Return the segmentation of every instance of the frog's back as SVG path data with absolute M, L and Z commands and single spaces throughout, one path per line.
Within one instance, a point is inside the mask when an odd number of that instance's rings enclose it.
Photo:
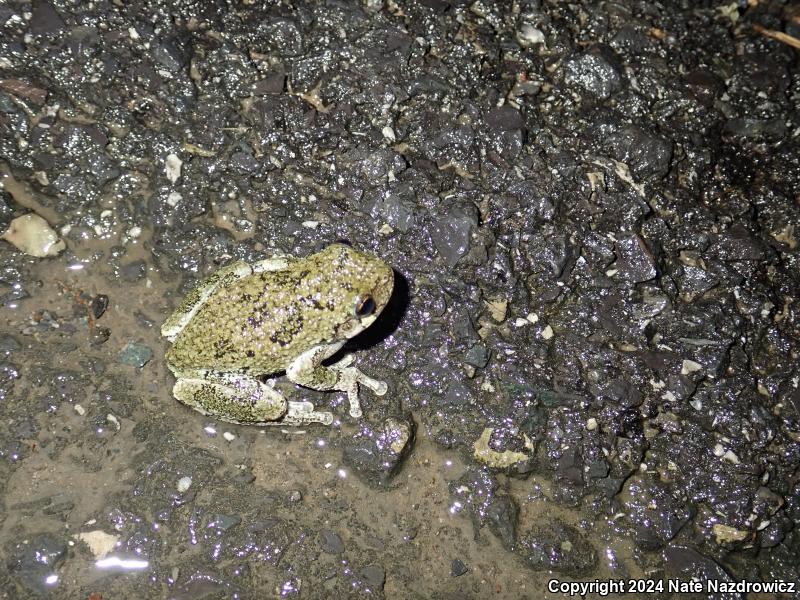
M 333 339 L 335 335 L 335 321 L 328 316 L 335 310 L 335 303 L 321 291 L 326 287 L 325 277 L 300 261 L 287 270 L 252 274 L 214 292 L 176 339 L 166 358 L 174 368 L 211 368 L 224 371 L 245 370 L 254 374 L 268 374 L 284 370 L 298 354 L 323 340 Z

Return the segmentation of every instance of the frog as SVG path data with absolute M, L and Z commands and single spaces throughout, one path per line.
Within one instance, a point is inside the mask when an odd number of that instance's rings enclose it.
M 395 271 L 375 255 L 357 250 L 345 243 L 335 243 L 302 259 L 279 255 L 251 263 L 240 260 L 217 270 L 191 290 L 161 327 L 161 334 L 172 344 L 165 354 L 166 364 L 176 379 L 172 392 L 176 399 L 205 415 L 236 424 L 301 426 L 313 423 L 333 424 L 332 412 L 317 410 L 311 402 L 287 399 L 273 384 L 282 372 L 291 382 L 314 390 L 347 392 L 350 416 L 357 419 L 363 416 L 358 390 L 361 384 L 380 397 L 388 391 L 386 382 L 369 377 L 352 365 L 354 357 L 348 353 L 329 365 L 322 363 L 338 354 L 346 342 L 373 324 L 391 299 Z

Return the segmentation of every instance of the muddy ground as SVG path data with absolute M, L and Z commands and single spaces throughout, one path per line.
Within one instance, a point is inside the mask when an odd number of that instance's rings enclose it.
M 800 339 L 798 322 L 800 191 L 798 42 L 800 11 L 779 0 L 669 3 L 445 0 L 288 2 L 5 0 L 0 5 L 0 230 L 13 229 L 0 244 L 0 598 L 106 598 L 548 598 L 548 580 L 797 581 L 800 568 Z M 379 321 L 349 345 L 361 370 L 390 384 L 385 397 L 363 392 L 364 418 L 349 417 L 344 394 L 308 391 L 279 380 L 287 394 L 335 413 L 332 427 L 239 427 L 206 417 L 173 400 L 159 326 L 188 290 L 223 264 L 285 253 L 303 257 L 341 238 L 380 257 L 396 271 L 395 295 Z M 33 241 L 19 239 L 36 224 L 12 220 L 32 212 L 42 218 Z M 673 595 L 666 591 L 648 597 L 741 598 L 741 593 Z

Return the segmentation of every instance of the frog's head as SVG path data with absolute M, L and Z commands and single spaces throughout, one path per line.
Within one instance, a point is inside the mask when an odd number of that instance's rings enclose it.
M 337 308 L 336 338 L 341 340 L 353 337 L 371 325 L 388 303 L 391 296 L 394 282 L 394 272 L 389 266 L 372 254 L 360 252 L 345 244 L 337 243 L 330 246 L 318 254 L 326 264 Z

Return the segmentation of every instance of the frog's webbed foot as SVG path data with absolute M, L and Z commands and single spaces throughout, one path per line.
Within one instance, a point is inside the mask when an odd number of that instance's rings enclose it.
M 295 426 L 300 426 L 311 423 L 320 423 L 326 425 L 330 425 L 333 421 L 333 417 L 332 413 L 325 411 L 315 411 L 312 403 L 305 401 L 298 402 L 294 401 L 288 401 L 288 408 L 287 412 L 279 424 Z
M 362 384 L 379 396 L 385 395 L 388 390 L 387 384 L 383 381 L 377 380 L 370 377 L 360 371 L 355 367 L 350 366 L 354 360 L 353 355 L 349 355 L 327 368 L 333 371 L 338 375 L 337 381 L 334 389 L 347 392 L 349 404 L 349 412 L 351 417 L 358 418 L 363 415 L 358 394 L 358 384 Z
M 357 418 L 362 416 L 358 391 L 358 385 L 363 384 L 377 395 L 383 395 L 387 393 L 388 387 L 386 383 L 369 377 L 351 365 L 354 359 L 352 355 L 345 356 L 339 361 L 327 367 L 320 364 L 323 360 L 337 351 L 341 347 L 341 343 L 333 346 L 316 348 L 304 353 L 293 362 L 287 370 L 287 377 L 292 381 L 300 385 L 321 391 L 330 390 L 345 391 L 348 396 L 350 417 Z

